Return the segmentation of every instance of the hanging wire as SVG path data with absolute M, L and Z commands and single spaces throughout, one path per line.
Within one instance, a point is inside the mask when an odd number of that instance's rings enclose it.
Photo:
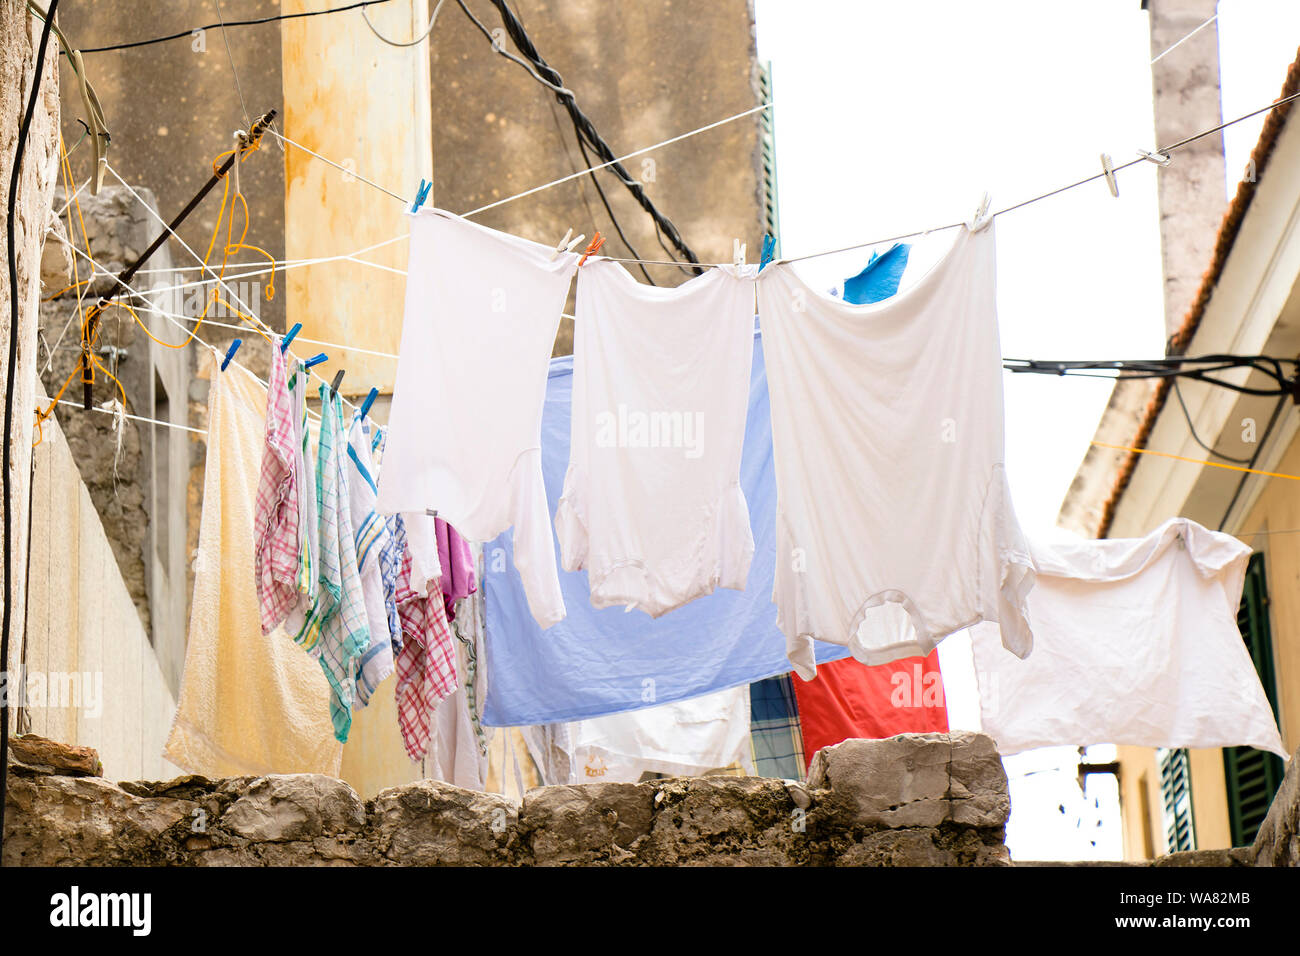
M 407 48 L 415 46 L 421 43 L 431 35 L 442 7 L 445 0 L 438 0 L 426 29 L 419 37 L 407 42 L 395 41 L 381 34 L 370 19 L 367 11 L 363 5 L 361 10 L 364 21 L 374 35 L 384 43 L 390 46 L 401 48 Z

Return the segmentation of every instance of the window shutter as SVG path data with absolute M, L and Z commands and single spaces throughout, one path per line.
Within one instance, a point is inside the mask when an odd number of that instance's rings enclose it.
M 1157 751 L 1157 761 L 1160 772 L 1161 790 L 1166 841 L 1166 852 L 1195 849 L 1195 841 L 1188 751 L 1184 749 L 1168 750 L 1162 748 Z
M 1245 846 L 1252 842 L 1267 813 L 1284 773 L 1283 761 L 1276 755 L 1246 747 L 1224 749 L 1224 763 L 1231 835 L 1234 846 Z M 1268 615 L 1269 606 L 1263 556 L 1259 553 L 1252 555 L 1248 566 L 1238 618 L 1238 625 L 1275 717 L 1277 713 L 1275 672 Z

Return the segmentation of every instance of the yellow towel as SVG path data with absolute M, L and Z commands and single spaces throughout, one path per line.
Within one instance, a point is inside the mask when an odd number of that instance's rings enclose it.
M 329 687 L 320 666 L 281 630 L 262 636 L 254 572 L 253 520 L 265 432 L 266 390 L 250 373 L 233 363 L 223 372 L 215 370 L 212 354 L 204 354 L 211 383 L 204 494 L 185 667 L 176 716 L 163 753 L 169 760 L 188 771 L 210 777 L 273 773 L 313 772 L 338 776 L 343 748 L 334 738 L 329 709 Z

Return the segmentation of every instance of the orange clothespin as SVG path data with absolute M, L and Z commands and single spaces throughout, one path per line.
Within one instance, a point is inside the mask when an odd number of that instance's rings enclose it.
M 594 235 L 592 242 L 587 247 L 580 259 L 578 264 L 580 268 L 586 261 L 589 256 L 597 252 L 605 242 L 604 237 L 597 231 Z

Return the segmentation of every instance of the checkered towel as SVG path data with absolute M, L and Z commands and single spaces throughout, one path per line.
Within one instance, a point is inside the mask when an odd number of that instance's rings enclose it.
M 299 474 L 292 399 L 286 380 L 286 366 L 277 341 L 273 342 L 267 401 L 265 437 L 259 483 L 255 503 L 254 531 L 255 535 L 254 565 L 262 632 L 269 635 L 285 620 L 299 599 L 299 482 L 305 479 Z
M 751 741 L 756 773 L 760 776 L 799 780 L 804 779 L 805 765 L 802 730 L 792 678 L 788 673 L 750 684 L 751 728 Z
M 419 594 L 411 586 L 411 558 L 409 550 L 404 549 L 395 595 L 405 639 L 396 661 L 396 697 L 399 725 L 406 750 L 412 760 L 421 760 L 428 751 L 434 712 L 439 703 L 458 688 L 454 638 L 448 624 L 441 592 L 433 588 L 431 597 Z

